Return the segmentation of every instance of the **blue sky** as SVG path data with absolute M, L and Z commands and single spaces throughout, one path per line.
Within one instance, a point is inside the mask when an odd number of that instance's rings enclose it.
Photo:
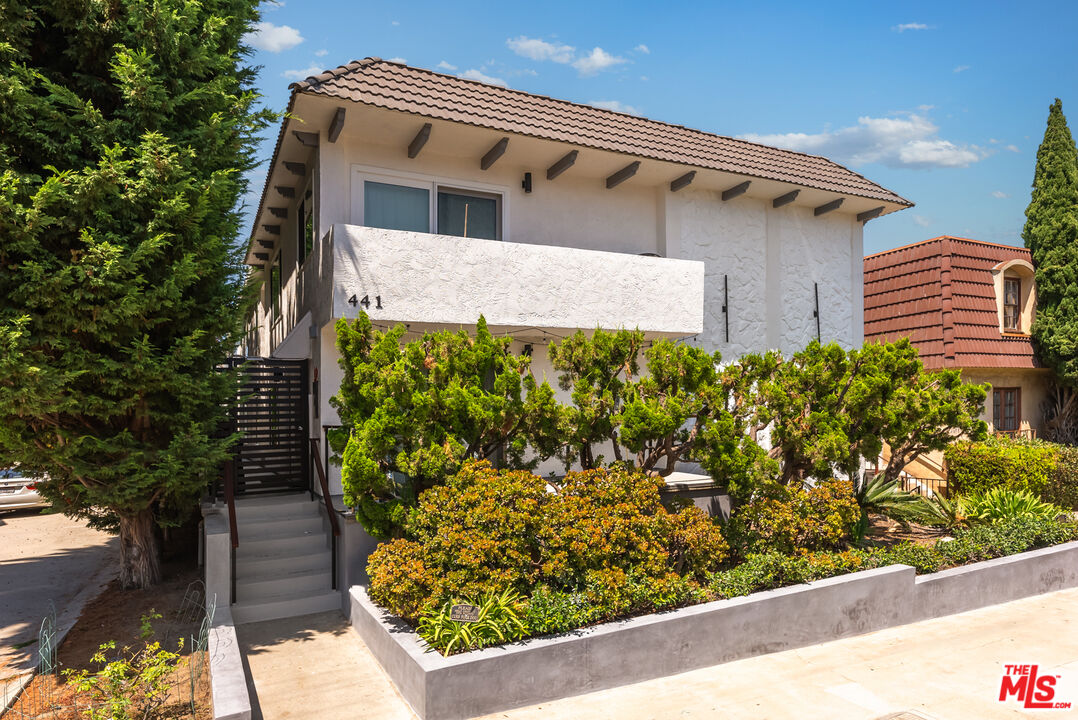
M 401 59 L 412 65 L 503 83 L 520 90 L 609 107 L 720 134 L 743 137 L 830 157 L 915 202 L 916 207 L 870 222 L 865 228 L 865 252 L 869 253 L 944 234 L 1019 245 L 1038 143 L 1042 138 L 1049 104 L 1057 96 L 1078 123 L 1078 2 L 802 2 L 677 4 L 668 2 L 455 2 L 359 3 L 336 0 L 289 0 L 264 6 L 261 31 L 250 38 L 266 103 L 277 110 L 286 107 L 290 82 L 364 56 Z M 252 195 L 256 200 L 264 180 L 264 168 L 252 173 Z M 260 157 L 269 161 L 275 128 L 261 146 Z

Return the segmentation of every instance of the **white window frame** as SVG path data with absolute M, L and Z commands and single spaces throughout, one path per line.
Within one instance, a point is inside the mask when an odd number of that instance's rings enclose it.
M 466 193 L 470 191 L 498 196 L 500 208 L 500 241 L 510 241 L 509 202 L 510 190 L 508 186 L 467 181 L 454 177 L 415 173 L 365 165 L 353 164 L 351 168 L 351 224 L 364 226 L 364 182 L 369 181 L 424 189 L 428 191 L 429 203 L 429 226 L 432 234 L 439 234 L 437 226 L 437 196 L 440 189 L 451 192 Z

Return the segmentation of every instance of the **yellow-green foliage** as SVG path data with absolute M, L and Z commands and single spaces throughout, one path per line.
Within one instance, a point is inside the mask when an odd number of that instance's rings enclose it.
M 736 511 L 729 525 L 729 535 L 742 555 L 757 552 L 793 553 L 799 550 L 821 550 L 835 548 L 850 537 L 853 526 L 860 517 L 860 508 L 849 481 L 830 480 L 819 484 L 807 490 L 789 486 L 774 486 Z
M 622 468 L 599 469 L 568 474 L 556 488 L 548 488 L 546 480 L 524 471 L 497 471 L 485 462 L 468 462 L 446 485 L 425 490 L 405 525 L 406 537 L 384 544 L 370 557 L 370 597 L 394 613 L 412 620 L 454 598 L 477 598 L 511 589 L 529 596 L 540 584 L 557 591 L 584 591 L 592 601 L 610 603 L 612 612 L 621 607 L 654 607 L 688 596 L 684 585 L 716 569 L 729 553 L 718 526 L 696 507 L 670 512 L 659 501 L 663 480 Z M 635 599 L 624 599 L 621 587 L 634 584 Z
M 984 442 L 958 442 L 951 445 L 945 451 L 949 488 L 952 493 L 965 494 L 986 491 L 996 487 L 1007 487 L 1012 489 L 1028 491 L 1040 497 L 1052 482 L 1058 459 L 1058 447 L 1047 443 L 1005 439 L 991 439 Z

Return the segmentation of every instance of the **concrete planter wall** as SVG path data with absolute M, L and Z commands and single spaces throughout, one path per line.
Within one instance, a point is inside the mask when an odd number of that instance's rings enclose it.
M 810 645 L 1078 585 L 1078 541 L 919 577 L 911 567 L 898 565 L 607 624 L 559 636 L 546 637 L 446 658 L 427 649 L 409 628 L 373 604 L 362 586 L 351 588 L 351 620 L 354 628 L 392 679 L 403 697 L 423 720 L 454 720 L 627 684 L 753 656 Z

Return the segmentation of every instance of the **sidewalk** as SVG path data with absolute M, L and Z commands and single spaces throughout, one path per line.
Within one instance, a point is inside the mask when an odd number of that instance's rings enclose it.
M 562 720 L 705 718 L 761 719 L 804 718 L 870 720 L 904 712 L 937 720 L 1027 718 L 1039 713 L 1020 710 L 1016 702 L 998 703 L 1003 664 L 1041 664 L 1041 673 L 1062 674 L 1056 699 L 1078 704 L 1078 588 L 806 648 L 747 659 L 669 677 L 490 715 L 486 720 Z M 376 662 L 338 613 L 319 615 L 238 627 L 265 720 L 303 717 L 402 720 L 413 717 Z M 1039 717 L 1078 717 L 1078 711 L 1040 711 Z

